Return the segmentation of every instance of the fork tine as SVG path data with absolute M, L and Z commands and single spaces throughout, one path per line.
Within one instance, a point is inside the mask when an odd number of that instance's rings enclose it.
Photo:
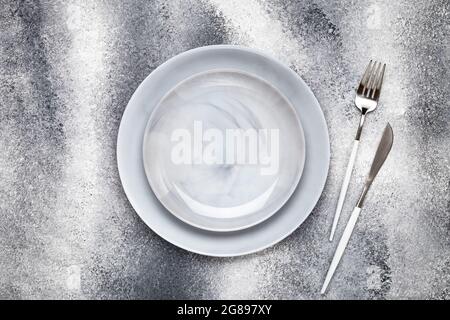
M 375 61 L 366 87 L 365 94 L 366 97 L 369 98 L 371 97 L 374 90 L 375 81 L 377 77 L 377 75 L 379 68 L 380 64 L 379 63 Z
M 362 94 L 367 84 L 367 82 L 372 71 L 372 60 L 370 60 L 370 61 L 366 68 L 362 78 L 358 87 L 357 92 L 358 94 Z
M 371 59 L 370 61 L 364 72 L 363 77 L 361 81 L 361 83 L 365 86 L 367 85 L 367 81 L 369 80 L 370 75 L 372 71 L 373 66 L 373 62 Z
M 386 64 L 383 64 L 381 70 L 378 75 L 377 80 L 375 84 L 375 88 L 373 93 L 373 97 L 374 99 L 378 100 L 380 93 L 384 76 L 384 75 Z

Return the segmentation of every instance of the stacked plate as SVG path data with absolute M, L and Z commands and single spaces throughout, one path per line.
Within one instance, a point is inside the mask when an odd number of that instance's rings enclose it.
M 271 57 L 251 49 L 235 46 L 209 46 L 184 52 L 161 65 L 144 80 L 132 97 L 124 113 L 118 135 L 117 155 L 119 172 L 124 189 L 135 210 L 149 227 L 166 240 L 182 248 L 201 254 L 216 256 L 234 256 L 256 252 L 272 245 L 292 233 L 307 217 L 315 205 L 325 184 L 329 163 L 329 144 L 327 128 L 320 106 L 311 91 L 297 74 Z

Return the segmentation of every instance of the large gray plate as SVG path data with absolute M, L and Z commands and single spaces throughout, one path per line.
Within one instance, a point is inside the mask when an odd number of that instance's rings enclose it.
M 299 76 L 289 68 L 261 52 L 239 46 L 209 46 L 195 49 L 185 52 L 169 60 L 153 71 L 141 84 L 133 95 L 124 113 L 119 130 L 117 150 L 118 169 L 125 193 L 138 214 L 149 227 L 163 238 L 175 245 L 190 251 L 211 256 L 234 256 L 247 254 L 264 249 L 282 240 L 294 231 L 310 214 L 321 194 L 326 180 L 329 164 L 329 142 L 327 126 L 318 102 L 311 91 Z M 301 179 L 296 190 L 288 202 L 274 215 L 265 221 L 253 227 L 233 232 L 216 232 L 199 229 L 185 223 L 175 217 L 164 208 L 153 194 L 145 174 L 142 157 L 142 146 L 145 127 L 152 111 L 164 95 L 172 88 L 182 81 L 196 74 L 215 69 L 234 69 L 253 74 L 260 77 L 270 83 L 289 99 L 296 109 L 302 123 L 306 144 L 306 159 Z

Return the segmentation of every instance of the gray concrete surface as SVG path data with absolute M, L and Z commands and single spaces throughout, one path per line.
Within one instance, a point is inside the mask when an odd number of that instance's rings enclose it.
M 318 293 L 334 248 L 326 239 L 358 119 L 358 112 L 352 105 L 355 86 L 370 57 L 385 61 L 388 67 L 379 110 L 369 116 L 344 215 L 345 219 L 357 197 L 380 134 L 388 120 L 396 131 L 394 148 L 371 191 L 361 219 L 326 299 L 450 299 L 450 238 L 449 171 L 450 138 L 449 33 L 450 4 L 447 0 L 396 1 L 256 0 L 90 1 L 0 1 L 0 298 L 100 299 L 111 298 L 259 298 L 302 299 L 321 298 Z M 116 166 L 115 145 L 121 116 L 130 97 L 141 81 L 156 67 L 169 58 L 190 48 L 221 43 L 238 44 L 261 49 L 283 61 L 301 75 L 317 96 L 329 125 L 332 152 L 330 172 L 323 195 L 310 217 L 293 235 L 270 249 L 245 257 L 224 259 L 204 257 L 181 250 L 162 240 L 143 223 L 131 207 L 121 187 Z

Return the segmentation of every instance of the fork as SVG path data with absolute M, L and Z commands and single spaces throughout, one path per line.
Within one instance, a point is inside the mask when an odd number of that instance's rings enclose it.
M 386 65 L 375 61 L 370 60 L 357 89 L 355 100 L 356 107 L 360 110 L 361 114 L 360 120 L 350 157 L 346 170 L 337 205 L 334 217 L 330 236 L 328 240 L 332 241 L 334 236 L 343 206 L 352 173 L 356 158 L 362 131 L 365 120 L 367 114 L 375 110 L 378 104 L 382 84 Z

